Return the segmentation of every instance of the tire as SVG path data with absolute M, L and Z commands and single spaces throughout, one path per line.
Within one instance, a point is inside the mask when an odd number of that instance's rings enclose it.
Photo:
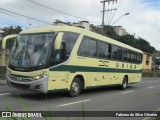
M 80 86 L 82 85 L 80 79 L 78 78 L 74 78 L 70 87 L 69 94 L 70 97 L 76 97 L 80 94 L 81 90 L 82 87 Z
M 124 90 L 126 89 L 128 85 L 128 81 L 127 77 L 124 77 L 122 82 L 121 89 Z

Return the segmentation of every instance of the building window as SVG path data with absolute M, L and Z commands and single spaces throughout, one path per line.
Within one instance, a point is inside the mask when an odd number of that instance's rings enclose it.
M 149 65 L 149 61 L 146 61 L 146 65 Z

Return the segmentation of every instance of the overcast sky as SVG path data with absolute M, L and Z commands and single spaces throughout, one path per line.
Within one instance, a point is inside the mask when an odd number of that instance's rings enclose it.
M 131 35 L 135 34 L 135 37 L 140 37 L 145 39 L 150 42 L 150 44 L 156 48 L 158 50 L 160 50 L 160 0 L 118 0 L 117 4 L 112 2 L 108 5 L 107 3 L 106 8 L 107 9 L 112 9 L 117 8 L 116 12 L 113 11 L 109 13 L 106 12 L 105 19 L 105 23 L 111 25 L 115 21 L 121 16 L 126 13 L 130 13 L 129 15 L 122 18 L 113 25 L 116 26 L 123 26 Z M 7 10 L 20 14 L 34 18 L 52 24 L 52 22 L 56 19 L 63 20 L 61 21 L 68 22 L 77 22 L 83 19 L 81 19 L 66 15 L 34 4 L 26 0 L 0 0 L 0 27 L 11 26 L 15 26 L 19 25 L 23 28 L 29 28 L 29 23 L 30 24 L 32 24 L 30 27 L 45 26 L 48 24 L 38 22 L 30 19 L 29 18 L 21 17 L 17 15 L 4 11 L 4 9 Z M 101 24 L 102 18 L 102 13 L 99 11 L 102 11 L 102 5 L 99 0 L 32 0 L 36 2 L 57 10 L 65 12 L 73 15 L 76 16 L 92 21 L 91 23 L 96 24 L 96 25 Z M 114 16 L 112 20 L 111 19 L 114 14 Z

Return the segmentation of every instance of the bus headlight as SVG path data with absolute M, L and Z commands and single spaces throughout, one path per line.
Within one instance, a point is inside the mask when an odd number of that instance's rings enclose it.
M 38 75 L 33 77 L 32 78 L 32 79 L 37 80 L 38 80 L 44 77 L 44 75 Z

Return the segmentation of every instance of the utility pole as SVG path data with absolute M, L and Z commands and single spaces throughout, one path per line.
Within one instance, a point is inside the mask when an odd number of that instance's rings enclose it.
M 115 1 L 117 4 L 117 0 L 102 0 L 104 1 L 100 1 L 103 5 L 102 18 L 102 34 L 104 34 L 104 21 L 105 11 L 108 11 L 106 10 L 105 9 L 105 3 L 107 2 L 109 6 L 110 2 L 113 2 L 113 5 Z

